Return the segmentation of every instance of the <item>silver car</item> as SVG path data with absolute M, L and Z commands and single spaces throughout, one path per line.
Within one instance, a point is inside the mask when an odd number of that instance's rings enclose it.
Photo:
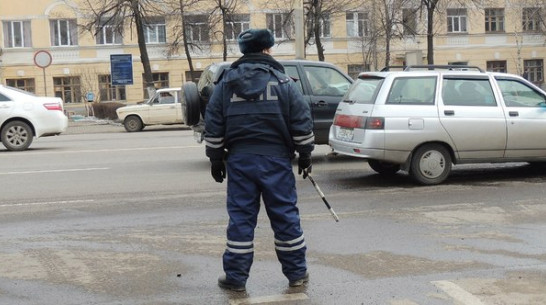
M 450 66 L 409 67 L 402 71 L 369 72 L 361 73 L 339 104 L 329 134 L 329 144 L 336 153 L 367 159 L 371 168 L 379 173 L 387 175 L 403 170 L 408 171 L 411 177 L 421 184 L 429 185 L 442 183 L 448 176 L 453 164 L 511 162 L 529 162 L 541 165 L 546 163 L 546 92 L 519 76 L 510 74 L 486 72 L 474 67 Z

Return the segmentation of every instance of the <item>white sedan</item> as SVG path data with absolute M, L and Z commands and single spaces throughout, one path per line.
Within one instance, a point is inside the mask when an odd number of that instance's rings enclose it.
M 55 97 L 40 97 L 25 91 L 10 87 L 0 85 L 0 139 L 3 145 L 10 151 L 20 151 L 28 149 L 32 142 L 34 137 L 38 138 L 40 137 L 58 135 L 67 130 L 68 123 L 68 119 L 64 112 L 63 103 L 62 99 Z
M 163 125 L 180 124 L 184 123 L 183 119 L 181 101 L 181 88 L 164 88 L 158 90 L 149 100 L 144 103 L 136 105 L 132 105 L 121 107 L 116 110 L 119 119 L 123 122 L 125 129 L 129 132 L 141 131 L 145 126 L 152 125 Z

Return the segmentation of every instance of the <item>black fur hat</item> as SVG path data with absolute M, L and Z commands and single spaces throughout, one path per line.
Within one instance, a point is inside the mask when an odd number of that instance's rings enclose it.
M 271 48 L 274 44 L 274 37 L 271 31 L 267 29 L 250 29 L 240 33 L 238 37 L 238 42 L 241 53 L 245 54 L 249 53 L 253 53 L 262 52 L 263 50 Z

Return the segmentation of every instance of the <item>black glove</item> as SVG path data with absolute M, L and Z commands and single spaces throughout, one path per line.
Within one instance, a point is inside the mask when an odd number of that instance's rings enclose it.
M 308 175 L 308 173 L 311 173 L 312 169 L 311 160 L 311 156 L 309 155 L 300 155 L 298 161 L 298 173 L 300 176 L 303 172 L 303 179 L 306 179 Z
M 222 183 L 224 178 L 226 178 L 226 172 L 225 165 L 223 160 L 219 159 L 220 160 L 211 160 L 211 174 L 215 181 L 219 183 Z

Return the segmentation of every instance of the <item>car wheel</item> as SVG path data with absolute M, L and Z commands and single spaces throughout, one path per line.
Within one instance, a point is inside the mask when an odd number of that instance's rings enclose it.
M 134 132 L 141 131 L 144 127 L 142 122 L 140 118 L 136 116 L 133 116 L 135 115 L 127 117 L 124 121 L 124 126 L 127 132 Z
M 368 162 L 369 166 L 376 172 L 382 175 L 384 175 L 388 176 L 396 174 L 400 169 L 400 165 L 388 162 L 378 161 L 380 160 L 375 160 L 369 159 Z
M 189 126 L 193 126 L 198 124 L 200 120 L 200 100 L 198 90 L 196 84 L 192 82 L 188 82 L 183 85 L 182 91 L 183 89 L 184 99 L 182 104 L 184 117 L 184 123 Z
M 31 127 L 27 123 L 20 121 L 12 121 L 5 125 L 1 132 L 1 140 L 3 144 L 8 150 L 13 151 L 22 151 L 27 149 L 31 144 L 33 140 L 33 133 Z
M 425 185 L 430 185 L 439 184 L 445 180 L 449 174 L 452 166 L 451 155 L 445 147 L 439 144 L 427 144 L 429 145 L 424 145 L 418 148 L 413 154 L 410 167 L 410 175 L 419 183 Z

